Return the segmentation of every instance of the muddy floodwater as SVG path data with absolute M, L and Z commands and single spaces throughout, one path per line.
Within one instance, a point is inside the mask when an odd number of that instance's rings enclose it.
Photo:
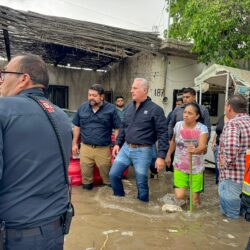
M 171 213 L 163 212 L 161 208 L 167 202 L 173 200 L 172 176 L 171 172 L 159 174 L 159 179 L 149 179 L 150 191 L 150 203 L 144 203 L 136 199 L 136 188 L 132 170 L 124 182 L 126 196 L 121 198 L 112 195 L 112 189 L 108 187 L 96 187 L 90 191 L 83 190 L 81 187 L 73 187 L 73 192 L 72 199 L 75 206 L 75 215 L 70 233 L 65 239 L 65 250 L 138 250 L 142 249 L 149 250 L 163 250 L 167 249 L 188 250 L 202 250 L 211 249 L 215 250 L 236 249 L 245 249 L 250 233 L 250 224 L 243 219 L 235 220 L 228 219 L 219 213 L 219 207 L 217 189 L 215 182 L 214 173 L 210 170 L 205 170 L 205 191 L 201 194 L 202 206 L 197 210 L 193 210 L 192 215 L 186 210 L 181 212 Z

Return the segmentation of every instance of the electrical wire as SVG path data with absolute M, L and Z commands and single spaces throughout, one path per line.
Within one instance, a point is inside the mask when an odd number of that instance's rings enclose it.
M 148 31 L 151 31 L 148 28 L 140 26 L 140 25 L 134 23 L 124 19 L 109 15 L 108 15 L 105 13 L 98 11 L 92 9 L 79 4 L 74 3 L 66 0 L 57 0 L 58 2 L 62 2 L 72 5 L 94 12 L 100 15 L 108 17 L 114 19 L 122 21 L 128 23 L 126 24 L 131 24 L 137 26 L 138 28 L 142 28 Z
M 155 23 L 154 26 L 158 28 L 159 27 L 164 27 L 164 24 L 161 24 L 160 26 L 160 22 L 161 23 L 163 19 L 163 15 L 165 11 L 166 5 L 165 1 L 164 4 L 163 9 L 162 9 L 160 14 L 156 21 L 153 23 Z M 158 25 L 156 25 L 157 23 Z

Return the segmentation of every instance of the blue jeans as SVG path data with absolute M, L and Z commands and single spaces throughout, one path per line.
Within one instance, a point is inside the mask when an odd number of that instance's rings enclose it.
M 125 196 L 125 194 L 122 182 L 122 177 L 123 173 L 130 165 L 134 166 L 136 182 L 138 193 L 137 198 L 145 202 L 149 201 L 148 173 L 149 168 L 152 160 L 152 147 L 130 148 L 126 142 L 122 147 L 117 156 L 114 162 L 110 171 L 109 176 L 114 194 L 114 195 L 119 196 Z
M 242 191 L 242 185 L 232 181 L 233 180 L 228 179 L 219 183 L 218 190 L 219 193 L 220 207 L 221 212 L 230 218 L 235 219 L 239 218 L 240 214 L 241 201 L 240 196 L 240 195 Z
M 216 184 L 218 184 L 219 180 L 219 175 L 218 164 L 217 160 L 218 160 L 219 144 L 218 146 L 217 144 L 214 152 L 215 166 L 215 170 Z

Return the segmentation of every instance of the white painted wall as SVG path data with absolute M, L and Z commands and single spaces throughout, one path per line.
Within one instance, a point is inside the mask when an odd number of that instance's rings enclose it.
M 168 102 L 164 105 L 164 109 L 166 113 L 170 112 L 172 110 L 173 98 L 173 90 L 176 89 L 181 89 L 184 87 L 190 87 L 194 86 L 194 78 L 199 75 L 202 71 L 205 65 L 201 64 L 197 64 L 196 60 L 180 57 L 173 56 L 169 56 L 168 59 L 167 69 L 166 84 L 166 95 L 168 98 Z

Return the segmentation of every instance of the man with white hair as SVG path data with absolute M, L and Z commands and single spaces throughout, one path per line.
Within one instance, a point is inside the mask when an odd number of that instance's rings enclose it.
M 147 80 L 142 78 L 136 78 L 132 85 L 131 92 L 133 101 L 128 105 L 125 114 L 113 151 L 113 154 L 116 158 L 109 174 L 114 195 L 119 196 L 125 196 L 125 194 L 122 182 L 122 176 L 124 171 L 131 165 L 133 165 L 135 171 L 135 175 L 138 192 L 137 198 L 145 202 L 149 202 L 148 174 L 148 170 L 150 166 L 152 158 L 152 147 L 158 139 L 158 152 L 155 165 L 158 170 L 164 167 L 164 161 L 168 147 L 168 136 L 166 120 L 163 109 L 151 101 L 151 99 L 147 96 L 149 87 Z

